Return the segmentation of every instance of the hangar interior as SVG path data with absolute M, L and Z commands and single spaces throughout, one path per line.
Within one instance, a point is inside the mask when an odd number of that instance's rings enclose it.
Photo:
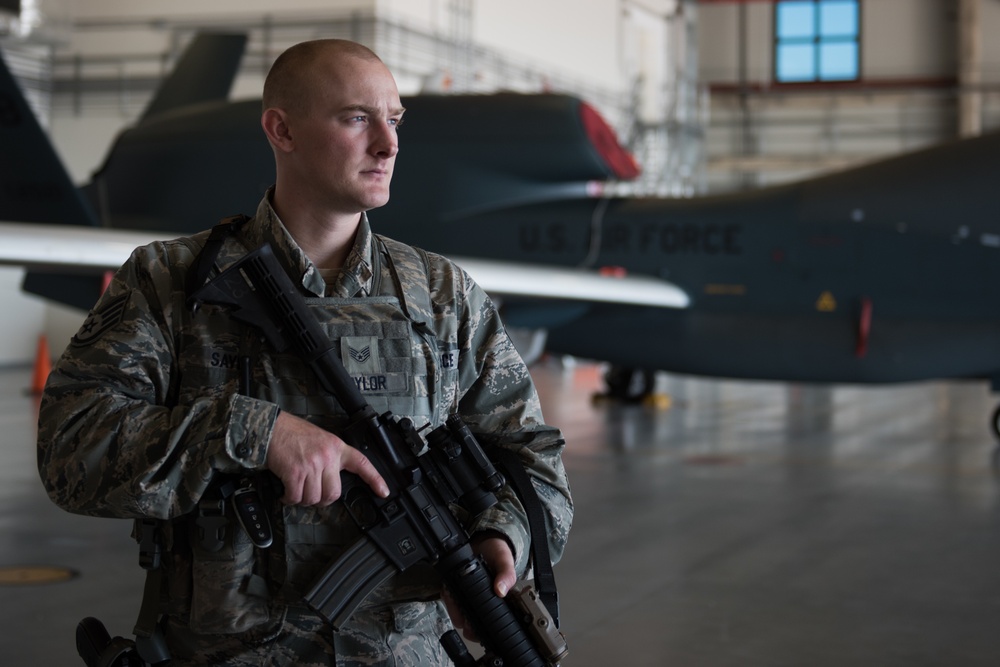
M 1000 126 L 1000 45 L 987 37 L 1000 29 L 1000 6 L 992 0 L 887 0 L 833 3 L 833 10 L 855 18 L 846 35 L 812 35 L 817 59 L 826 41 L 853 50 L 854 69 L 848 73 L 780 74 L 775 63 L 782 43 L 774 0 L 607 0 L 493 3 L 470 0 L 383 0 L 297 1 L 284 4 L 280 12 L 265 2 L 180 2 L 157 8 L 112 0 L 22 0 L 0 14 L 0 44 L 73 178 L 82 184 L 100 166 L 116 134 L 136 120 L 159 81 L 197 30 L 240 30 L 251 40 L 231 97 L 241 99 L 258 96 L 267 67 L 285 45 L 322 35 L 351 37 L 373 46 L 393 69 L 403 94 L 423 92 L 556 91 L 577 94 L 600 109 L 644 169 L 637 180 L 617 184 L 620 192 L 677 196 L 744 190 L 834 171 Z M 18 271 L 2 270 L 4 308 L 24 315 L 0 326 L 11 346 L 0 352 L 0 363 L 31 363 L 40 330 L 58 344 L 74 331 L 82 316 L 17 295 Z M 804 37 L 791 34 L 791 48 Z
M 1000 542 L 998 489 L 990 466 L 994 443 L 986 425 L 994 401 L 984 383 L 960 382 L 869 388 L 740 382 L 661 374 L 657 385 L 673 400 L 670 410 L 591 403 L 602 369 L 585 361 L 549 359 L 534 369 L 548 420 L 563 428 L 579 519 L 559 575 L 571 667 L 623 662 L 636 665 L 993 665 L 1000 645 L 990 623 L 1000 607 L 1000 580 L 991 573 Z M 557 91 L 576 94 L 598 107 L 644 167 L 639 180 L 614 184 L 618 193 L 680 197 L 747 190 L 833 171 L 1000 127 L 1000 40 L 1000 0 L 585 0 L 506 0 L 293 0 L 280 4 L 258 1 L 136 3 L 119 0 L 22 0 L 0 3 L 0 49 L 22 84 L 72 176 L 81 183 L 99 166 L 116 133 L 135 120 L 183 48 L 200 29 L 246 31 L 251 38 L 232 97 L 257 97 L 269 63 L 287 44 L 322 36 L 354 38 L 374 48 L 395 73 L 402 93 Z M 73 573 L 66 582 L 0 581 L 4 628 L 0 633 L 0 661 L 12 664 L 76 664 L 71 627 L 84 615 L 100 615 L 117 634 L 131 629 L 142 579 L 123 523 L 65 515 L 47 502 L 34 470 L 34 398 L 25 394 L 41 332 L 56 354 L 86 315 L 20 293 L 21 271 L 0 269 L 0 375 L 0 419 L 6 430 L 0 488 L 6 505 L 0 567 L 50 565 Z M 825 34 L 818 17 L 811 33 L 778 10 L 781 5 L 847 22 Z M 785 70 L 782 54 L 806 49 L 813 64 Z M 825 70 L 824 52 L 842 58 Z

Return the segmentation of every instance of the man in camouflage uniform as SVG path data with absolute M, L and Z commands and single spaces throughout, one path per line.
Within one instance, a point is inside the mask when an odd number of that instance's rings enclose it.
M 209 233 L 138 248 L 115 278 L 51 374 L 39 414 L 39 470 L 51 498 L 66 510 L 96 516 L 159 519 L 165 550 L 160 599 L 163 627 L 175 665 L 449 665 L 437 641 L 450 622 L 440 598 L 441 584 L 431 568 L 412 567 L 376 589 L 339 632 L 334 632 L 301 601 L 305 587 L 360 534 L 338 500 L 341 470 L 358 474 L 380 496 L 387 492 L 384 481 L 365 456 L 333 434 L 345 423 L 343 411 L 298 358 L 272 350 L 251 327 L 236 322 L 224 308 L 206 305 L 194 311 L 188 306 L 196 260 Z M 571 523 L 572 504 L 561 458 L 562 434 L 543 423 L 535 388 L 489 300 L 463 271 L 445 259 L 372 234 L 364 212 L 387 202 L 402 110 L 394 79 L 380 60 L 363 46 L 339 40 L 321 40 L 293 46 L 276 61 L 265 83 L 262 126 L 276 156 L 276 181 L 249 222 L 232 225 L 214 249 L 213 276 L 264 242 L 270 242 L 283 266 L 298 280 L 367 400 L 377 409 L 436 426 L 457 411 L 483 443 L 516 451 L 542 500 L 551 555 L 559 559 Z M 468 521 L 474 544 L 495 573 L 494 588 L 502 596 L 528 568 L 528 537 L 525 510 L 508 487 L 495 507 Z M 276 534 L 273 546 L 257 548 L 229 517 L 221 544 L 213 530 L 233 486 L 259 488 Z

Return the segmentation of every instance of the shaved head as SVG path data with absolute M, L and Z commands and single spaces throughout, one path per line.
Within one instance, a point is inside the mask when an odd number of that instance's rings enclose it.
M 272 204 L 287 226 L 318 218 L 336 219 L 352 227 L 358 224 L 361 212 L 384 205 L 388 200 L 390 183 L 398 147 L 397 128 L 404 113 L 395 80 L 387 67 L 371 50 L 354 42 L 343 40 L 315 40 L 290 47 L 276 60 L 265 81 L 261 125 L 275 156 L 276 178 Z
M 382 62 L 372 50 L 356 42 L 339 39 L 323 39 L 299 43 L 287 49 L 274 62 L 265 80 L 262 101 L 263 109 L 280 108 L 293 112 L 299 112 L 309 108 L 310 94 L 317 86 L 320 73 L 317 63 L 343 63 L 355 58 L 367 61 Z

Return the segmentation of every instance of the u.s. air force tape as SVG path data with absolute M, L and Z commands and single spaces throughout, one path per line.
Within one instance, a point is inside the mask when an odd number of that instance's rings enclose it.
M 88 345 L 99 339 L 104 333 L 122 321 L 130 294 L 126 293 L 113 299 L 102 305 L 99 310 L 92 311 L 79 330 L 71 340 L 71 345 L 79 347 Z

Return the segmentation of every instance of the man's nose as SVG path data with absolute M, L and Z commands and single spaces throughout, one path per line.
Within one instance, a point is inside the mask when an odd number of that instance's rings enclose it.
M 381 157 L 390 158 L 395 156 L 398 151 L 398 138 L 395 125 L 386 122 L 377 124 L 376 136 L 372 140 L 372 152 Z

